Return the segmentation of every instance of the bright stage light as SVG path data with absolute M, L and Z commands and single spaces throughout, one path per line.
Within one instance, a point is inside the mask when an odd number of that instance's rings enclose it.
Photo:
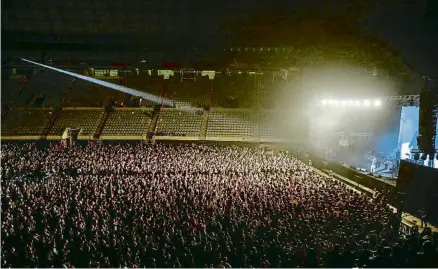
M 369 107 L 371 104 L 372 103 L 368 100 L 364 100 L 363 102 L 365 107 Z
M 379 107 L 377 106 L 381 106 L 381 100 L 375 100 L 374 102 L 374 106 Z
M 365 100 L 357 100 L 352 99 L 348 100 L 324 99 L 320 101 L 322 105 L 326 106 L 326 105 L 345 108 L 346 106 L 351 107 L 359 107 L 363 106 L 365 107 L 369 107 L 373 106 L 374 107 L 378 107 L 382 106 L 382 102 L 380 99 L 372 100 L 365 99 Z

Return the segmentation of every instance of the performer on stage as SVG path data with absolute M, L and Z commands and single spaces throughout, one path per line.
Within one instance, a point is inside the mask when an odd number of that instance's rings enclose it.
M 373 173 L 375 172 L 377 167 L 376 168 L 377 161 L 376 157 L 373 157 L 371 165 L 370 172 Z

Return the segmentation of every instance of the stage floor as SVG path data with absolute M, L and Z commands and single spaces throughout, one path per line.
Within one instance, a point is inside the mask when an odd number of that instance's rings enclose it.
M 395 187 L 396 186 L 397 178 L 390 178 L 390 176 L 381 175 L 383 176 L 379 177 L 371 176 L 374 178 L 377 180 L 378 180 L 387 184 L 389 184 Z M 360 173 L 365 175 L 372 176 L 369 173 L 365 172 L 361 172 L 357 171 Z

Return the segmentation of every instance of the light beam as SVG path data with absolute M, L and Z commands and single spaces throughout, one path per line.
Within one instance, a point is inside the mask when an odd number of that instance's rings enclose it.
M 82 75 L 67 71 L 50 66 L 39 63 L 22 58 L 23 61 L 40 66 L 46 68 L 68 75 L 93 83 L 106 87 L 119 91 L 143 98 L 158 104 L 162 104 L 167 106 L 174 107 L 175 102 L 169 99 L 161 97 L 151 94 L 133 89 L 122 86 L 112 83 L 100 80 Z

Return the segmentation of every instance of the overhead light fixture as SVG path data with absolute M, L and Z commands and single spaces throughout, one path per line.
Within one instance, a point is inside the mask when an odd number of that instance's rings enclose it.
M 361 104 L 362 103 L 358 100 L 357 100 L 354 102 L 356 106 L 360 106 Z
M 321 101 L 322 105 L 326 105 L 327 103 L 327 99 L 326 101 L 325 99 Z

